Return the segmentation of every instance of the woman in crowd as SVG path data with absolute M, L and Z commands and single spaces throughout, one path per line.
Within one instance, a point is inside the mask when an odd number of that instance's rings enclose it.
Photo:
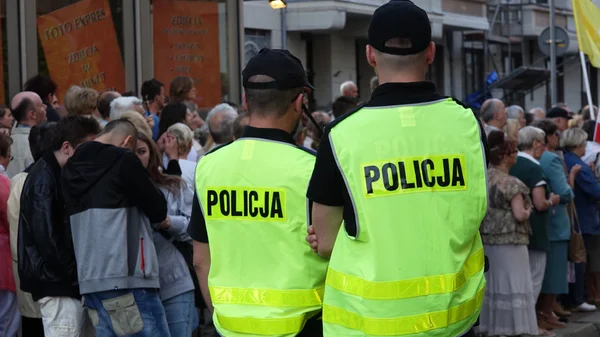
M 196 98 L 196 89 L 194 85 L 193 81 L 190 77 L 184 76 L 178 76 L 171 81 L 170 88 L 170 98 L 172 103 L 178 102 L 191 101 L 193 102 Z
M 504 131 L 508 138 L 513 141 L 516 142 L 518 141 L 518 132 L 521 128 L 521 124 L 520 124 L 519 120 L 513 119 L 508 119 L 507 122 L 506 126 L 504 127 Z
M 315 125 L 309 121 L 307 127 L 307 136 L 304 142 L 305 147 L 311 148 L 317 151 L 321 138 L 320 134 Z M 321 129 L 322 131 L 331 121 L 331 116 L 327 113 L 320 111 L 311 113 L 313 117 Z M 310 144 L 307 144 L 307 140 L 310 140 Z
M 532 232 L 529 239 L 528 249 L 534 301 L 536 301 L 541 291 L 546 265 L 547 252 L 549 248 L 547 228 L 548 224 L 548 212 L 552 206 L 558 204 L 560 200 L 559 196 L 549 192 L 547 180 L 539 161 L 546 148 L 544 131 L 536 127 L 528 126 L 520 130 L 518 134 L 518 147 L 520 151 L 517 156 L 516 164 L 509 170 L 511 175 L 521 180 L 531 191 L 531 196 L 534 207 L 529 219 Z M 538 325 L 543 335 L 553 335 L 544 329 L 552 327 L 545 325 L 544 320 L 538 318 Z
M 82 88 L 73 94 L 72 102 L 71 100 L 68 112 L 71 115 L 78 115 L 90 117 L 93 117 L 93 114 L 97 107 L 98 92 L 96 90 L 89 88 Z
M 180 102 L 168 104 L 163 110 L 161 114 L 161 118 L 159 124 L 159 144 L 161 141 L 160 139 L 164 133 L 166 133 L 167 129 L 173 125 L 178 123 L 182 123 L 188 126 L 191 125 L 192 119 L 193 118 L 191 113 L 184 103 Z M 198 162 L 198 153 L 195 151 L 190 151 L 188 155 L 187 159 L 193 162 Z M 163 156 L 163 160 L 166 166 L 166 157 Z
M 489 336 L 502 336 L 537 335 L 538 331 L 535 312 L 535 302 L 527 246 L 529 242 L 530 227 L 528 221 L 532 208 L 529 188 L 518 179 L 507 174 L 515 163 L 517 155 L 516 142 L 506 138 L 501 131 L 492 131 L 488 137 L 491 164 L 488 170 L 488 180 L 489 196 L 488 211 L 480 230 L 490 268 L 486 274 L 487 284 L 480 320 L 481 330 L 487 332 Z
M 598 203 L 600 199 L 600 185 L 595 178 L 594 172 L 581 158 L 585 153 L 587 137 L 587 133 L 579 128 L 571 128 L 561 134 L 561 146 L 565 152 L 564 158 L 568 171 L 579 165 L 582 169 L 575 179 L 574 194 L 575 209 L 577 213 L 587 252 L 587 272 L 585 263 L 575 264 L 575 283 L 570 284 L 570 303 L 577 311 L 596 311 L 596 305 L 586 303 L 586 287 L 591 301 L 596 303 L 600 302 L 599 274 L 600 270 L 600 221 L 598 217 Z M 589 284 L 585 287 L 586 271 L 589 276 Z
M 554 122 L 548 119 L 535 121 L 532 125 L 544 131 L 547 149 L 540 159 L 540 163 L 550 189 L 560 197 L 560 202 L 551 208 L 548 227 L 549 248 L 547 254 L 546 266 L 542 288 L 542 293 L 539 298 L 538 305 L 540 319 L 544 321 L 543 325 L 552 328 L 562 327 L 566 325 L 554 316 L 553 312 L 557 295 L 568 294 L 567 269 L 568 246 L 570 235 L 570 220 L 567 210 L 567 206 L 573 199 L 574 195 L 572 189 L 576 176 L 581 168 L 575 165 L 567 177 L 560 157 L 553 152 L 559 147 L 558 127 Z M 563 316 L 570 316 L 570 312 L 558 308 L 557 312 Z
M 138 133 L 136 153 L 143 165 L 147 168 L 150 178 L 161 190 L 166 195 L 168 210 L 168 219 L 157 225 L 153 238 L 159 263 L 160 294 L 162 303 L 164 307 L 171 336 L 176 337 L 189 337 L 198 325 L 198 316 L 195 308 L 194 285 L 186 260 L 176 246 L 178 241 L 191 246 L 191 240 L 187 234 L 187 227 L 190 219 L 193 195 L 188 189 L 184 187 L 185 183 L 179 177 L 166 175 L 161 172 L 161 161 L 159 151 L 152 139 L 150 133 L 142 132 Z M 165 145 L 165 152 L 177 152 L 177 146 Z M 175 145 L 173 141 L 167 143 Z
M 186 102 L 184 103 L 192 115 L 192 118 L 189 126 L 193 133 L 205 124 L 199 114 L 198 108 L 196 104 L 192 102 Z M 200 154 L 199 151 L 203 150 L 202 146 L 199 141 L 194 138 L 192 148 L 193 151 Z
M 181 168 L 182 175 L 180 175 L 192 193 L 193 197 L 194 187 L 196 162 L 187 159 L 192 148 L 193 134 L 189 127 L 182 123 L 178 123 L 169 127 L 167 131 L 169 135 L 173 136 L 177 145 L 177 151 L 178 161 Z M 190 203 L 191 205 L 191 198 Z
M 8 128 L 9 130 L 12 129 L 14 122 L 14 118 L 11 111 L 7 106 L 0 104 L 0 127 Z
M 13 269 L 13 261 L 10 244 L 10 230 L 7 215 L 7 204 L 10 192 L 10 181 L 8 177 L 0 173 L 0 276 L 0 332 L 2 336 L 13 337 L 17 335 L 21 322 L 21 317 L 17 298 L 14 274 L 18 271 Z M 5 135 L 0 135 L 0 165 L 3 169 L 7 168 L 11 160 L 10 148 L 12 141 L 10 137 Z

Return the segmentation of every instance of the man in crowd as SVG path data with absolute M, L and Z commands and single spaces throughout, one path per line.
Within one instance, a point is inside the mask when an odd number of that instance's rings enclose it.
M 313 254 L 304 241 L 307 222 L 305 191 L 314 162 L 314 154 L 296 146 L 292 134 L 300 122 L 303 97 L 311 87 L 300 61 L 286 50 L 272 50 L 264 48 L 249 61 L 243 72 L 243 84 L 245 91 L 245 104 L 251 117 L 242 137 L 209 153 L 200 160 L 196 172 L 196 194 L 188 233 L 194 240 L 194 262 L 204 297 L 210 309 L 214 306 L 214 323 L 221 336 L 304 336 L 317 337 L 322 335 L 321 321 L 316 317 L 321 309 L 321 299 L 326 269 L 326 261 Z M 229 295 L 232 291 L 241 294 L 255 294 L 250 297 Z M 246 202 L 241 199 L 248 200 L 250 206 L 238 208 Z
M 209 131 L 214 143 L 208 151 L 209 151 L 219 146 L 227 143 L 233 141 L 233 123 L 238 115 L 236 110 L 225 102 L 214 107 L 207 115 L 207 120 Z
M 568 111 L 563 108 L 557 106 L 549 110 L 547 114 L 547 118 L 552 120 L 557 124 L 559 132 L 563 132 L 569 128 L 568 124 L 570 119 L 572 119 Z
M 96 329 L 106 335 L 169 336 L 165 313 L 159 295 L 158 261 L 152 238 L 151 223 L 158 224 L 167 218 L 167 208 L 164 196 L 152 182 L 147 171 L 134 153 L 137 139 L 137 130 L 131 122 L 118 119 L 109 122 L 96 140 L 80 145 L 63 170 L 63 190 L 70 222 L 77 265 L 77 270 L 79 289 L 92 316 L 97 320 Z
M 340 87 L 340 92 L 341 96 L 345 96 L 349 97 L 358 98 L 358 89 L 356 84 L 352 81 L 347 81 L 343 83 L 342 83 Z
M 25 181 L 20 200 L 20 213 L 18 243 L 18 265 L 21 289 L 32 294 L 34 300 L 39 302 L 46 336 L 58 336 L 64 331 L 71 332 L 70 336 L 89 336 L 94 331 L 87 313 L 81 305 L 81 299 L 77 285 L 77 269 L 69 227 L 68 219 L 65 215 L 65 203 L 62 195 L 61 180 L 61 169 L 81 143 L 94 139 L 99 130 L 99 125 L 95 120 L 81 116 L 68 116 L 58 122 L 50 150 L 46 153 L 32 167 Z
M 247 112 L 243 112 L 238 115 L 234 121 L 233 126 L 233 134 L 234 140 L 242 137 L 245 128 L 249 123 L 249 115 Z
M 334 118 L 339 118 L 344 114 L 356 108 L 358 105 L 356 98 L 347 96 L 340 96 L 333 102 L 332 107 L 332 113 Z
M 512 105 L 506 108 L 507 118 L 509 119 L 513 119 L 519 121 L 520 127 L 521 128 L 525 127 L 526 125 L 525 113 L 523 109 L 520 106 L 516 105 Z
M 479 229 L 487 210 L 485 138 L 478 120 L 472 111 L 450 98 L 445 98 L 438 93 L 434 84 L 425 80 L 425 74 L 435 55 L 435 45 L 432 41 L 431 26 L 427 13 L 410 1 L 389 1 L 374 12 L 368 31 L 367 60 L 379 76 L 380 83 L 366 106 L 335 120 L 325 129 L 307 194 L 312 203 L 312 221 L 316 235 L 309 229 L 308 240 L 320 255 L 330 259 L 323 305 L 323 327 L 325 337 L 374 335 L 475 336 L 471 328 L 476 322 L 485 292 L 484 255 Z
M 546 114 L 544 109 L 539 107 L 538 107 L 531 109 L 529 112 L 534 115 L 534 120 L 539 120 L 544 119 L 546 118 Z
M 137 111 L 142 105 L 142 100 L 134 96 L 124 96 L 115 98 L 110 104 L 110 120 L 115 120 L 120 119 L 121 115 L 126 112 L 131 111 Z M 141 112 L 143 115 L 143 108 L 141 108 Z
M 165 93 L 164 84 L 159 81 L 154 79 L 144 82 L 141 88 L 141 94 L 144 101 L 147 107 L 146 116 L 151 116 L 154 121 L 154 126 L 152 129 L 152 135 L 155 142 L 158 138 L 159 128 L 159 117 L 160 111 L 164 108 L 165 104 Z
M 47 116 L 47 120 L 53 122 L 57 122 L 61 118 L 58 112 L 57 113 L 58 100 L 56 96 L 57 86 L 55 82 L 47 76 L 42 74 L 38 74 L 31 78 L 25 83 L 24 87 L 24 91 L 29 91 L 34 92 L 40 96 L 43 102 L 46 107 Z
M 13 116 L 17 122 L 17 126 L 13 129 L 11 137 L 13 138 L 12 152 L 13 160 L 7 171 L 8 178 L 11 178 L 22 171 L 34 162 L 30 151 L 28 138 L 31 127 L 41 122 L 46 120 L 46 106 L 38 94 L 28 91 L 17 93 L 12 100 L 11 105 L 13 112 Z
M 110 119 L 111 102 L 120 97 L 121 97 L 121 94 L 115 91 L 105 91 L 100 94 L 98 98 L 97 107 L 98 112 L 101 116 L 102 120 L 100 123 L 102 128 L 107 125 Z
M 486 137 L 492 131 L 503 131 L 503 129 L 506 124 L 508 117 L 506 111 L 505 106 L 503 102 L 497 99 L 487 99 L 482 105 L 480 114 L 482 119 L 485 124 L 485 131 Z
M 22 336 L 35 337 L 44 337 L 44 333 L 42 321 L 42 317 L 39 304 L 33 300 L 31 294 L 20 290 L 20 281 L 18 271 L 18 237 L 20 206 L 20 199 L 24 184 L 29 172 L 33 165 L 31 165 L 22 172 L 14 176 L 11 180 L 11 188 L 7 206 L 7 215 L 10 226 L 10 237 L 11 251 L 13 259 L 13 268 L 19 305 L 19 310 L 22 316 Z M 32 127 L 29 137 L 29 145 L 34 161 L 36 162 L 51 148 L 57 122 L 43 122 Z

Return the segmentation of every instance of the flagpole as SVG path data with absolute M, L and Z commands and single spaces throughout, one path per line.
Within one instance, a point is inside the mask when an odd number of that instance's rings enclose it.
M 591 92 L 586 62 L 584 53 L 581 51 L 579 52 L 581 64 L 584 84 L 590 113 L 591 119 L 594 120 L 596 119 L 595 112 L 593 106 L 593 104 Z

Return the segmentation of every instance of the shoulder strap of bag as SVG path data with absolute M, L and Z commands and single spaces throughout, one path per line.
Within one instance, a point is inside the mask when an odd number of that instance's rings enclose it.
M 580 225 L 577 212 L 575 205 L 573 201 L 572 200 L 569 204 L 569 213 L 571 220 L 571 227 L 573 232 L 578 234 L 582 234 L 581 233 Z

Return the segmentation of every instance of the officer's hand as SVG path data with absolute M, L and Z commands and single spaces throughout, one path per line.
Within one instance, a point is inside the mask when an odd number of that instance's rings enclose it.
M 318 242 L 317 237 L 314 230 L 313 225 L 309 226 L 307 231 L 308 233 L 307 237 L 306 235 L 306 240 L 309 244 L 312 250 L 316 253 L 317 253 L 318 246 Z

